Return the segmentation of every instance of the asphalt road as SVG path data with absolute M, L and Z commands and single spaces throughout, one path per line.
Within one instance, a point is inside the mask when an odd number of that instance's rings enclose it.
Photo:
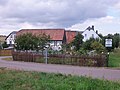
M 104 68 L 88 67 L 71 66 L 69 65 L 62 65 L 48 64 L 44 64 L 29 62 L 12 61 L 6 61 L 1 59 L 6 57 L 0 57 L 0 67 L 5 67 L 11 69 L 21 70 L 28 71 L 36 71 L 40 72 L 55 73 L 59 73 L 68 75 L 68 74 L 80 76 L 84 76 L 89 77 L 102 79 L 113 80 L 120 80 L 120 70 L 110 69 Z

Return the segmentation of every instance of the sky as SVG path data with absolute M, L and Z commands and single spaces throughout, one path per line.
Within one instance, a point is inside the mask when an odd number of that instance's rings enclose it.
M 18 31 L 22 29 L 36 29 L 60 28 L 64 28 L 68 30 L 74 30 L 83 31 L 89 26 L 94 25 L 96 31 L 97 29 L 98 31 L 98 32 L 104 35 L 118 33 L 120 33 L 120 0 L 0 0 L 0 35 L 7 35 L 13 31 Z

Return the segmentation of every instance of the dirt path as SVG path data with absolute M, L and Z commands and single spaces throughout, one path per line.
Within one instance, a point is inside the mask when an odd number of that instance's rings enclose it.
M 113 80 L 120 80 L 120 70 L 117 70 L 102 68 L 86 67 L 72 66 L 67 65 L 63 65 L 47 64 L 43 64 L 37 63 L 27 62 L 11 61 L 6 61 L 1 59 L 2 58 L 4 57 L 0 57 L 0 63 L 0 67 L 6 67 L 12 69 L 22 70 L 27 71 L 37 71 L 42 72 L 57 73 L 65 74 L 69 75 L 68 74 L 81 76 L 85 76 L 89 77 L 102 79 Z

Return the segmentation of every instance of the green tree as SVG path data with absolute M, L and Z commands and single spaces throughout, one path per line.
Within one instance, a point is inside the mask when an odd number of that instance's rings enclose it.
M 84 39 L 83 35 L 82 35 L 78 33 L 75 37 L 75 38 L 72 43 L 73 45 L 74 46 L 75 46 L 76 51 L 78 51 L 82 45 L 83 43 L 83 37 Z
M 34 35 L 31 33 L 25 33 L 27 34 L 23 34 L 16 37 L 15 44 L 15 48 L 18 50 L 37 50 L 37 51 L 44 48 L 46 44 L 48 41 L 48 36 L 44 34 L 38 35 L 39 36 Z
M 93 50 L 93 47 L 92 49 L 91 44 L 96 40 L 94 38 L 90 38 L 90 39 L 85 41 L 82 46 L 85 50 Z
M 4 42 L 2 45 L 3 48 L 8 48 L 10 46 L 6 44 L 8 43 L 6 42 Z
M 15 48 L 18 50 L 33 50 L 35 44 L 34 44 L 36 39 L 38 39 L 34 37 L 37 37 L 31 34 L 33 33 L 25 33 L 27 34 L 20 35 L 16 37 L 15 44 Z
M 107 47 L 107 50 L 110 51 L 115 48 L 118 48 L 119 47 L 120 39 L 120 34 L 117 33 L 113 35 L 111 34 L 106 35 L 108 36 L 104 36 L 104 42 L 105 44 L 105 39 L 112 39 L 112 47 Z
M 116 35 L 115 33 L 113 37 L 114 41 L 114 47 L 117 48 L 119 47 L 120 37 L 120 36 L 117 32 Z
M 96 52 L 100 53 L 105 51 L 105 47 L 100 43 L 96 41 L 95 41 L 91 44 L 91 48 L 94 50 L 96 50 Z
M 104 47 L 105 45 L 105 41 L 103 40 L 105 40 L 103 35 L 102 34 L 98 34 L 101 39 L 99 39 L 99 41 Z
M 102 38 L 101 40 L 97 38 L 96 39 L 94 38 L 90 38 L 90 39 L 84 42 L 82 46 L 84 50 L 91 51 L 91 50 L 95 50 L 99 53 L 105 51 L 105 49 L 104 45 L 102 45 L 101 41 L 102 43 Z
M 44 34 L 41 34 L 38 36 L 37 47 L 38 45 L 37 50 L 42 50 L 42 53 L 43 51 L 47 44 L 48 46 L 49 44 L 48 40 L 50 39 L 50 36 L 47 36 L 47 35 L 43 33 Z

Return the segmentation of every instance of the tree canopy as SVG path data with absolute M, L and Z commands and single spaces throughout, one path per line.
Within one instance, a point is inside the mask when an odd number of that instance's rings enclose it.
M 90 39 L 86 41 L 82 44 L 82 48 L 85 50 L 92 51 L 90 50 L 94 50 L 98 53 L 104 52 L 105 50 L 104 44 L 103 46 L 102 43 L 100 39 L 96 38 L 97 39 L 93 38 L 90 38 Z
M 15 44 L 15 48 L 18 50 L 39 50 L 44 48 L 48 41 L 50 37 L 44 34 L 36 35 L 31 34 L 33 33 L 25 33 L 27 34 L 23 34 L 16 37 Z
M 104 45 L 105 43 L 105 39 L 112 39 L 112 47 L 107 47 L 107 50 L 111 51 L 111 49 L 118 48 L 120 45 L 120 34 L 116 33 L 114 35 L 110 34 L 109 34 L 106 36 L 104 36 Z
M 73 45 L 74 46 L 75 46 L 76 51 L 79 50 L 83 43 L 83 37 L 84 39 L 83 35 L 82 35 L 78 33 L 75 37 L 75 38 L 72 43 Z

